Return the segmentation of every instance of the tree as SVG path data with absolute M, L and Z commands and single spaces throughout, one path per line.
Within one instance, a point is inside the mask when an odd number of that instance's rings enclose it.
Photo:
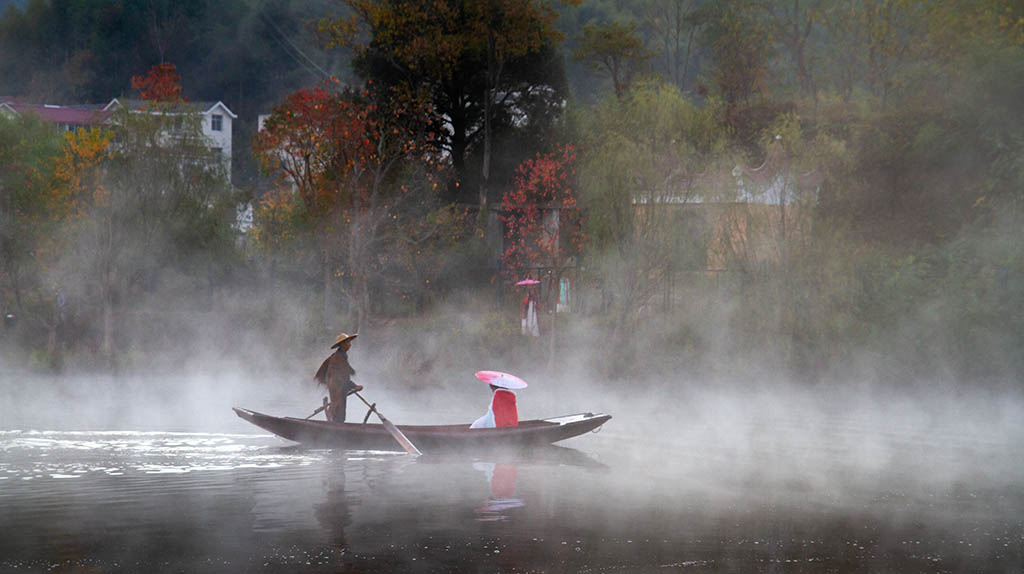
M 518 167 L 515 186 L 504 195 L 502 205 L 506 244 L 502 260 L 506 277 L 513 281 L 527 277 L 532 273 L 542 274 L 549 285 L 549 298 L 548 307 L 551 314 L 549 357 L 549 367 L 553 365 L 555 354 L 557 315 L 555 306 L 562 276 L 575 264 L 583 246 L 582 220 L 578 208 L 579 188 L 576 182 L 575 171 L 576 152 L 574 147 L 565 144 L 552 152 L 524 162 Z
M 588 191 L 580 202 L 587 215 L 584 229 L 588 240 L 591 275 L 600 286 L 602 311 L 611 319 L 607 356 L 617 358 L 614 369 L 627 368 L 636 344 L 632 337 L 643 307 L 650 308 L 654 296 L 670 288 L 676 270 L 703 269 L 701 229 L 691 229 L 684 217 L 686 206 L 699 199 L 714 200 L 722 183 L 721 175 L 731 169 L 722 120 L 722 105 L 714 100 L 702 108 L 687 100 L 673 85 L 651 82 L 638 83 L 621 103 L 612 97 L 572 113 L 582 147 L 579 172 L 580 186 Z
M 685 89 L 687 79 L 689 75 L 695 36 L 700 26 L 696 20 L 697 10 L 697 0 L 657 0 L 651 3 L 645 16 L 645 23 L 650 27 L 663 62 L 665 74 L 681 91 Z
M 703 43 L 710 47 L 714 61 L 714 77 L 722 98 L 729 106 L 750 105 L 750 98 L 764 89 L 770 53 L 771 38 L 765 23 L 759 18 L 758 3 L 750 3 L 737 0 L 729 0 L 707 6 L 702 10 L 701 19 L 703 26 Z
M 235 205 L 218 152 L 210 149 L 202 131 L 200 114 L 183 103 L 152 103 L 142 110 L 120 109 L 111 119 L 110 130 L 82 130 L 70 134 L 56 169 L 60 192 L 71 198 L 72 209 L 64 225 L 65 238 L 52 277 L 93 321 L 98 314 L 101 354 L 113 361 L 121 332 L 139 341 L 144 335 L 160 337 L 159 331 L 133 320 L 125 311 L 180 284 L 195 297 L 195 290 L 207 288 L 225 273 L 234 241 L 231 230 Z
M 517 168 L 515 186 L 503 195 L 502 205 L 506 244 L 503 256 L 504 274 L 510 279 L 523 278 L 538 269 L 543 268 L 555 273 L 555 281 L 570 260 L 579 253 L 582 246 L 583 234 L 578 209 L 579 190 L 575 181 L 576 149 L 565 144 L 554 151 L 524 162 Z
M 565 83 L 552 51 L 560 37 L 553 25 L 555 14 L 548 3 L 525 0 L 481 0 L 466 2 L 451 0 L 414 1 L 402 0 L 347 0 L 355 19 L 331 18 L 321 22 L 321 29 L 333 43 L 356 46 L 355 66 L 360 75 L 387 93 L 399 94 L 411 100 L 429 103 L 429 119 L 439 136 L 436 142 L 450 156 L 455 175 L 449 190 L 451 199 L 479 202 L 484 214 L 492 172 L 493 141 L 500 130 L 509 130 L 524 124 L 522 111 L 528 101 L 543 98 L 551 108 L 561 105 Z M 466 162 L 476 148 L 481 155 L 476 198 L 467 197 L 471 171 Z M 362 41 L 352 37 L 359 24 L 368 29 L 370 39 Z
M 384 244 L 399 237 L 393 234 L 400 205 L 412 195 L 403 175 L 415 165 L 433 165 L 432 134 L 424 129 L 423 109 L 399 99 L 379 98 L 370 93 L 334 92 L 318 87 L 297 92 L 274 111 L 255 141 L 255 149 L 266 170 L 277 175 L 281 185 L 292 190 L 294 199 L 310 221 L 321 253 L 324 299 L 324 323 L 329 327 L 333 310 L 334 279 L 338 279 L 353 311 L 357 328 L 362 326 L 370 311 L 370 282 L 384 269 L 379 257 Z M 278 192 L 260 207 L 260 214 L 288 213 L 287 196 Z M 422 170 L 427 178 L 415 182 L 416 186 L 430 185 L 431 170 Z M 267 226 L 261 222 L 260 237 L 267 237 Z M 388 102 L 387 107 L 379 107 L 378 101 Z
M 90 215 L 98 215 L 110 206 L 110 197 L 101 180 L 102 174 L 101 164 L 111 157 L 110 145 L 112 134 L 99 128 L 67 133 L 62 155 L 57 159 L 55 170 L 57 185 L 57 195 L 65 197 L 70 208 L 66 213 L 67 221 L 81 229 L 85 228 Z M 99 268 L 94 276 L 99 287 L 102 312 L 102 351 L 107 357 L 112 353 L 114 324 L 113 319 L 114 281 L 115 277 L 113 252 L 120 246 L 113 237 L 114 221 L 107 220 L 104 224 L 89 226 L 95 234 L 88 245 L 99 248 L 98 257 Z M 82 235 L 72 232 L 74 239 L 83 239 Z M 100 236 L 105 231 L 110 234 L 105 237 Z
M 67 210 L 59 198 L 51 193 L 54 160 L 60 152 L 60 138 L 56 131 L 30 115 L 11 118 L 0 116 L 0 310 L 16 309 L 19 314 L 45 322 L 44 304 L 27 300 L 27 296 L 40 290 L 44 270 L 40 255 L 46 250 L 49 239 L 53 233 L 57 215 Z
M 181 77 L 177 74 L 175 64 L 161 63 L 153 66 L 145 76 L 133 76 L 131 80 L 132 88 L 140 91 L 140 98 L 156 102 L 177 102 L 184 101 L 181 94 L 182 88 L 180 84 Z
M 808 43 L 814 24 L 822 18 L 824 0 L 790 0 L 784 3 L 772 2 L 766 7 L 773 37 L 787 52 L 798 82 L 801 95 L 806 96 L 813 94 L 813 80 L 808 58 Z
M 366 136 L 366 110 L 340 94 L 318 86 L 312 89 L 303 89 L 291 94 L 283 104 L 275 108 L 254 141 L 254 149 L 264 169 L 277 176 L 281 189 L 264 198 L 257 210 L 257 231 L 265 246 L 280 239 L 287 230 L 288 215 L 297 208 L 308 217 L 319 250 L 323 295 L 323 319 L 325 328 L 332 327 L 334 279 L 341 274 L 336 263 L 343 253 L 345 226 L 352 221 L 348 209 L 355 191 L 348 186 L 350 180 L 358 180 L 363 169 L 362 160 L 371 154 L 371 145 Z
M 578 60 L 587 62 L 590 67 L 599 74 L 607 77 L 611 80 L 616 97 L 621 100 L 623 94 L 628 88 L 634 76 L 650 57 L 649 52 L 644 48 L 642 40 L 635 34 L 635 26 L 631 24 L 610 23 L 603 26 L 588 25 L 584 27 L 582 36 L 573 55 Z

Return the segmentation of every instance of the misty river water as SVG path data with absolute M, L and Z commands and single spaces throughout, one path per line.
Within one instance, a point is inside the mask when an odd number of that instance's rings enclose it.
M 627 420 L 614 419 L 600 432 L 527 452 L 413 457 L 399 453 L 313 449 L 294 445 L 238 422 L 238 432 L 93 431 L 8 429 L 0 433 L 0 572 L 300 572 L 1024 572 L 1024 482 L 1020 481 L 1024 449 L 1018 437 L 1002 434 L 937 433 L 915 428 L 881 428 L 852 416 L 811 427 L 799 416 L 750 421 L 734 440 L 713 441 L 714 429 L 681 437 L 632 432 Z

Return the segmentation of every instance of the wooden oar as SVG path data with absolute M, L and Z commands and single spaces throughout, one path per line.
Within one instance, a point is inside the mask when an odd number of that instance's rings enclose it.
M 318 408 L 311 414 L 304 419 L 307 420 L 311 418 L 317 414 L 325 410 L 330 404 L 325 396 L 324 398 L 322 406 Z
M 421 452 L 397 427 L 386 418 L 376 409 L 375 404 L 372 405 L 357 392 L 353 393 L 368 406 L 370 410 L 376 414 L 384 427 L 403 448 L 407 453 L 415 455 L 421 455 Z

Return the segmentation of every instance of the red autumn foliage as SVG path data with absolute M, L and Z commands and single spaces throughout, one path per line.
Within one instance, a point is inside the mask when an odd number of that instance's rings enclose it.
M 281 192 L 266 197 L 256 209 L 260 243 L 270 245 L 287 239 L 287 220 L 299 213 L 310 219 L 321 250 L 326 302 L 333 280 L 354 305 L 357 325 L 369 312 L 371 278 L 380 276 L 389 264 L 385 244 L 417 245 L 434 234 L 428 222 L 402 217 L 408 215 L 403 205 L 416 194 L 409 194 L 406 166 L 415 174 L 417 166 L 424 168 L 426 184 L 430 184 L 438 157 L 422 106 L 408 100 L 384 97 L 368 89 L 361 93 L 330 90 L 331 80 L 325 86 L 299 90 L 274 109 L 256 136 L 254 148 L 264 170 L 278 177 Z
M 574 146 L 564 145 L 555 151 L 523 162 L 516 170 L 515 186 L 503 195 L 502 206 L 504 214 L 502 218 L 506 225 L 503 259 L 505 275 L 511 279 L 524 277 L 532 270 L 543 267 L 553 268 L 556 273 L 579 251 L 584 239 L 581 222 L 577 208 L 578 190 L 575 184 L 575 168 L 576 152 Z
M 178 102 L 185 101 L 181 94 L 181 76 L 177 74 L 175 64 L 163 63 L 153 66 L 145 76 L 138 75 L 132 77 L 131 82 L 132 88 L 140 91 L 140 97 L 145 100 L 157 102 Z
M 357 105 L 338 94 L 319 86 L 309 89 L 302 89 L 289 95 L 283 104 L 276 107 L 257 136 L 255 143 L 256 152 L 266 169 L 276 172 L 294 188 L 311 214 L 322 214 L 334 208 L 352 188 L 340 179 L 350 179 L 361 168 L 373 150 L 367 138 L 368 108 Z
M 335 92 L 318 86 L 293 92 L 282 105 L 276 107 L 256 137 L 255 150 L 265 169 L 279 175 L 281 180 L 294 188 L 311 214 L 318 217 L 336 208 L 345 209 L 379 191 L 382 177 L 387 177 L 393 164 L 403 159 L 422 155 L 430 150 L 431 134 L 424 137 L 421 132 L 423 112 L 412 105 L 381 108 L 374 103 L 374 93 L 366 92 L 358 96 Z

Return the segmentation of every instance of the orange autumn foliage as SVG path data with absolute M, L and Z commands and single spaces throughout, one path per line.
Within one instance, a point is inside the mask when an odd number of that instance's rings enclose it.
M 111 156 L 110 146 L 113 134 L 98 127 L 66 133 L 62 154 L 56 158 L 54 172 L 57 183 L 49 202 L 52 212 L 59 215 L 77 215 L 90 205 L 105 205 L 108 196 L 99 180 L 100 164 Z

